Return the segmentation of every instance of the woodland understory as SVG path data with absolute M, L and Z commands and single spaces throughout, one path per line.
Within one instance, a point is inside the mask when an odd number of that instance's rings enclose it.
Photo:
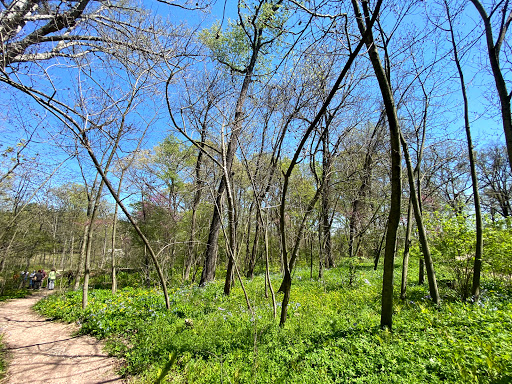
M 39 305 L 46 316 L 81 323 L 81 332 L 107 337 L 112 353 L 126 360 L 125 372 L 142 380 L 188 382 L 383 382 L 507 382 L 511 380 L 510 325 L 512 143 L 510 26 L 512 10 L 509 0 L 347 1 L 241 0 L 237 2 L 48 0 L 9 0 L 0 2 L 0 286 L 0 298 L 26 295 L 33 271 L 56 269 L 59 292 Z

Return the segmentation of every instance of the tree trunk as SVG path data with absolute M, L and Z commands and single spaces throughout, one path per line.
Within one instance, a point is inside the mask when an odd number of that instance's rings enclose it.
M 409 201 L 407 215 L 407 221 L 404 247 L 403 258 L 402 272 L 401 289 L 400 298 L 404 301 L 406 297 L 407 283 L 408 270 L 409 258 L 409 253 L 411 240 L 410 240 L 412 228 L 412 202 L 409 197 Z
M 117 290 L 117 280 L 116 261 L 115 252 L 116 248 L 117 220 L 118 210 L 118 206 L 116 203 L 114 210 L 112 225 L 111 244 L 111 274 L 112 284 L 111 288 L 112 294 L 115 294 Z M 121 174 L 118 186 L 117 193 L 119 195 L 121 191 L 121 187 L 124 175 L 126 168 L 124 168 L 121 173 Z
M 254 239 L 250 255 L 249 263 L 246 277 L 252 279 L 254 276 L 254 272 L 256 261 L 258 257 L 258 253 L 260 237 L 261 226 L 260 222 L 261 218 L 259 213 L 257 213 L 257 219 L 255 229 Z
M 365 36 L 368 31 L 368 36 L 365 40 L 371 62 L 378 82 L 385 108 L 389 126 L 391 154 L 391 198 L 384 258 L 384 267 L 382 289 L 381 322 L 381 327 L 391 329 L 392 325 L 393 303 L 393 283 L 394 261 L 396 242 L 396 237 L 400 219 L 401 193 L 402 184 L 401 179 L 401 165 L 400 132 L 399 123 L 392 90 L 385 71 L 381 63 L 376 44 L 374 42 L 373 36 L 370 23 L 370 15 L 368 7 L 368 0 L 362 0 L 364 15 L 364 19 L 361 14 L 357 0 L 351 0 L 354 10 L 361 36 Z
M 107 250 L 107 249 L 108 229 L 106 225 L 105 226 L 104 240 L 103 245 L 101 259 L 99 269 L 102 271 L 105 265 Z
M 270 277 L 269 266 L 270 263 L 269 258 L 269 250 L 267 225 L 265 225 L 264 233 L 265 251 L 265 264 L 266 288 L 268 287 L 270 289 L 272 300 L 273 309 L 273 313 L 274 319 L 276 318 L 277 310 L 275 295 L 274 291 Z M 267 298 L 267 288 L 266 290 L 265 288 L 266 296 Z M 266 220 L 267 222 L 268 224 L 268 220 Z
M 503 19 L 496 44 L 493 37 L 491 19 L 487 14 L 482 4 L 479 0 L 470 0 L 477 10 L 484 24 L 487 47 L 489 60 L 501 106 L 501 111 L 503 127 L 507 146 L 509 164 L 512 171 L 512 127 L 511 98 L 512 94 L 509 94 L 506 86 L 506 82 L 499 63 L 501 47 L 503 42 L 512 18 L 512 10 L 506 17 L 507 7 L 505 6 L 502 11 L 503 13 Z M 508 0 L 505 4 L 508 5 Z
M 380 258 L 382 251 L 383 244 L 386 237 L 387 229 L 387 222 L 384 229 L 384 232 L 379 243 L 379 245 L 376 251 L 375 257 L 374 260 L 374 268 L 375 272 L 378 268 L 378 266 L 380 259 Z
M 410 194 L 419 236 L 422 251 L 426 269 L 430 295 L 433 301 L 438 305 L 440 304 L 440 300 L 435 273 L 425 230 L 422 219 L 422 213 L 419 204 L 419 200 L 415 186 L 414 173 L 409 154 L 408 147 L 402 134 L 400 135 L 405 157 L 410 188 Z
M 232 131 L 225 156 L 225 163 L 226 171 L 220 182 L 217 192 L 215 204 L 205 254 L 205 258 L 203 270 L 200 282 L 200 286 L 208 282 L 214 280 L 218 249 L 218 239 L 221 221 L 221 208 L 226 187 L 230 180 L 226 180 L 226 172 L 230 179 L 232 165 L 238 145 L 238 139 L 242 131 L 243 113 L 243 109 L 252 80 L 254 71 L 261 47 L 262 47 L 260 37 L 254 47 L 249 64 L 246 69 L 244 78 L 235 108 L 235 113 Z
M 332 268 L 334 264 L 332 256 L 331 225 L 330 210 L 331 212 L 331 201 L 330 197 L 331 193 L 331 165 L 332 161 L 331 154 L 329 150 L 329 132 L 326 126 L 326 131 L 322 137 L 322 175 L 324 187 L 321 198 L 321 218 L 320 222 L 321 230 L 319 231 L 321 235 L 320 241 L 319 264 L 320 270 L 324 264 L 326 268 Z M 319 270 L 319 276 L 321 273 Z
M 132 225 L 132 226 L 144 244 L 148 249 L 155 267 L 163 292 L 166 308 L 168 311 L 170 308 L 170 303 L 168 293 L 163 274 L 155 254 L 147 239 L 125 206 L 108 179 L 90 146 L 88 139 L 84 131 L 81 138 L 81 140 L 83 145 L 86 149 L 98 172 L 118 206 L 119 206 Z
M 84 263 L 84 280 L 82 300 L 82 309 L 85 309 L 88 303 L 88 288 L 90 275 L 92 244 L 94 228 L 94 221 L 96 217 L 102 193 L 105 183 L 102 178 L 99 187 L 95 197 L 90 218 L 90 223 L 86 241 L 86 249 Z
M 291 275 L 297 256 L 298 241 L 296 241 L 295 248 L 288 261 L 288 257 L 285 226 L 285 214 L 286 198 L 288 187 L 289 179 L 297 162 L 303 148 L 310 135 L 326 112 L 327 108 L 332 100 L 342 82 L 360 51 L 370 33 L 364 33 L 362 38 L 349 56 L 341 72 L 325 100 L 320 109 L 304 134 L 294 154 L 286 173 L 284 173 L 284 180 L 279 211 L 279 231 L 281 243 L 281 250 L 284 272 L 284 276 L 280 291 L 284 292 L 284 296 L 281 309 L 281 317 L 280 326 L 283 328 L 286 320 L 291 284 Z M 372 27 L 375 20 L 383 0 L 377 0 L 375 15 L 370 21 L 368 25 Z M 313 209 L 311 203 L 315 204 L 322 189 L 318 189 L 314 199 L 310 203 L 308 211 Z M 303 228 L 305 217 L 301 225 L 301 231 Z M 298 238 L 300 240 L 300 231 Z
M 238 251 L 236 219 L 236 211 L 233 191 L 231 181 L 232 180 L 229 173 L 230 167 L 228 167 L 226 156 L 224 159 L 224 175 L 226 182 L 226 187 L 228 207 L 228 244 L 227 248 L 228 256 L 228 263 L 224 288 L 224 294 L 229 296 L 233 281 L 235 265 L 237 258 Z
M 215 272 L 217 260 L 218 248 L 218 240 L 221 223 L 221 206 L 223 205 L 225 186 L 225 181 L 223 176 L 218 189 L 211 223 L 204 257 L 204 264 L 199 285 L 202 286 L 208 282 L 215 280 Z
M 75 280 L 73 289 L 74 291 L 78 290 L 83 272 L 84 262 L 86 256 L 87 244 L 88 235 L 90 228 L 90 209 L 88 205 L 87 220 L 82 238 L 78 262 L 76 267 Z
M 197 210 L 201 199 L 203 184 L 201 177 L 201 173 L 203 153 L 202 150 L 206 137 L 206 123 L 202 124 L 200 148 L 198 152 L 197 159 L 195 166 L 195 184 L 196 188 L 194 194 L 192 209 L 191 227 L 187 251 L 188 251 L 183 278 L 186 282 L 189 279 L 192 266 L 196 258 L 195 251 L 196 248 L 194 244 L 196 232 Z
M 480 279 L 482 263 L 483 243 L 483 226 L 478 185 L 478 180 L 476 170 L 476 164 L 472 141 L 470 126 L 469 107 L 464 77 L 458 54 L 449 8 L 447 1 L 445 0 L 445 6 L 450 27 L 450 33 L 455 62 L 458 71 L 464 106 L 464 118 L 468 149 L 468 155 L 470 163 L 470 169 L 472 181 L 476 222 L 476 245 L 475 254 L 473 275 L 472 294 L 475 302 L 479 301 L 480 291 Z M 505 104 L 508 104 L 508 129 L 510 132 L 510 139 L 512 139 L 512 128 L 510 125 L 510 99 L 507 95 Z M 497 72 L 492 63 L 493 73 L 496 79 L 497 74 L 501 74 L 498 60 L 499 50 L 495 53 L 496 58 Z M 509 161 L 512 169 L 512 157 L 510 157 L 512 153 L 512 141 L 510 141 L 509 154 Z M 505 83 L 502 84 L 496 80 L 496 85 L 505 86 L 504 92 L 506 96 L 506 90 Z M 502 112 L 504 104 L 501 98 L 502 89 L 500 93 L 500 101 L 502 101 Z M 472 0 L 473 4 L 477 5 L 475 0 Z M 491 56 L 491 49 L 488 54 Z M 507 144 L 509 144 L 507 135 Z

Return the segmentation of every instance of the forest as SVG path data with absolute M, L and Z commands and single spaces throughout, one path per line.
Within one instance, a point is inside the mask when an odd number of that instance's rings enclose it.
M 127 0 L 7 0 L 0 3 L 0 123 L 0 295 L 2 299 L 30 294 L 28 272 L 40 269 L 57 270 L 57 292 L 39 303 L 38 310 L 49 318 L 81 324 L 80 332 L 106 339 L 110 354 L 124 358 L 123 373 L 143 382 L 217 383 L 222 382 L 385 383 L 506 383 L 512 381 L 512 113 L 512 48 L 510 41 L 512 6 L 508 0 L 386 0 L 243 0 L 235 1 Z

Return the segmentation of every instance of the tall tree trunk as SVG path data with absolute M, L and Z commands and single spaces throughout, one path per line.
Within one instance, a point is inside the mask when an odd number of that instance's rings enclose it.
M 404 301 L 406 297 L 407 283 L 408 271 L 409 257 L 409 253 L 411 240 L 410 240 L 412 229 L 412 202 L 410 197 L 409 200 L 407 215 L 407 221 L 404 246 L 403 259 L 402 272 L 401 289 L 400 298 Z
M 204 283 L 215 280 L 215 269 L 217 260 L 219 231 L 221 226 L 221 208 L 226 187 L 230 180 L 226 180 L 226 175 L 231 179 L 231 171 L 232 165 L 238 145 L 238 139 L 242 131 L 243 115 L 243 110 L 249 88 L 253 80 L 253 75 L 254 71 L 261 47 L 262 47 L 260 37 L 254 47 L 249 64 L 246 69 L 244 78 L 235 108 L 235 113 L 232 131 L 225 156 L 225 163 L 226 171 L 221 179 L 216 195 L 216 199 L 204 258 L 204 265 L 199 285 L 204 285 Z
M 196 258 L 195 251 L 195 239 L 196 233 L 197 211 L 201 198 L 203 185 L 203 181 L 201 179 L 201 174 L 203 155 L 203 149 L 206 137 L 206 116 L 205 121 L 202 126 L 201 135 L 200 149 L 199 149 L 195 166 L 195 188 L 192 208 L 191 227 L 187 250 L 187 256 L 183 278 L 185 281 L 189 280 L 191 269 Z
M 204 263 L 199 284 L 201 286 L 215 279 L 215 273 L 217 261 L 218 247 L 218 240 L 221 223 L 221 208 L 223 204 L 225 187 L 225 181 L 223 176 L 222 178 L 217 191 L 215 203 L 213 210 L 212 221 L 211 220 L 204 258 Z
M 337 79 L 319 111 L 307 129 L 294 153 L 293 157 L 287 170 L 284 174 L 284 180 L 279 211 L 279 231 L 281 243 L 281 251 L 284 271 L 284 275 L 280 290 L 284 293 L 281 309 L 280 326 L 283 328 L 286 320 L 291 287 L 291 274 L 296 260 L 298 244 L 296 240 L 294 251 L 288 256 L 285 226 L 285 216 L 286 198 L 288 187 L 289 179 L 297 162 L 301 152 L 309 137 L 321 119 L 325 114 L 328 106 L 339 88 L 341 83 L 347 74 L 353 62 L 359 53 L 370 33 L 364 33 L 361 39 L 349 56 Z M 383 0 L 378 0 L 374 17 L 370 20 L 368 25 L 372 27 L 377 17 L 377 15 Z M 318 188 L 316 196 L 317 200 L 322 188 Z M 303 230 L 304 217 L 300 230 Z M 314 198 L 310 203 L 317 203 Z
M 70 247 L 69 254 L 70 254 L 70 258 L 69 273 L 72 273 L 73 266 L 74 252 L 74 245 L 75 239 L 74 235 L 72 235 Z M 63 268 L 63 273 L 64 271 L 64 266 Z M 69 281 L 68 283 L 68 288 L 69 286 Z
M 275 295 L 274 291 L 270 277 L 269 266 L 270 263 L 269 258 L 268 229 L 267 231 L 268 223 L 268 217 L 266 221 L 267 222 L 264 228 L 265 255 L 265 270 L 266 282 L 265 291 L 267 297 L 267 286 L 270 290 L 272 299 L 273 309 L 273 313 L 274 319 L 276 318 L 277 310 Z
M 248 267 L 246 277 L 252 279 L 254 276 L 254 271 L 258 254 L 258 250 L 260 238 L 260 231 L 261 225 L 260 221 L 261 221 L 260 213 L 256 212 L 256 220 L 254 238 L 252 245 Z M 248 240 L 249 238 L 249 232 L 248 234 Z
M 399 135 L 402 143 L 406 163 L 410 189 L 410 197 L 411 199 L 418 231 L 420 242 L 426 269 L 430 295 L 432 299 L 436 304 L 440 304 L 440 298 L 438 290 L 437 283 L 429 246 L 427 240 L 426 231 L 423 224 L 422 213 L 420 208 L 419 201 L 415 186 L 414 173 L 412 166 L 407 144 L 402 134 Z
M 236 267 L 235 264 L 237 258 L 238 250 L 236 231 L 234 202 L 232 196 L 230 189 L 228 185 L 228 226 L 229 224 L 228 233 L 228 244 L 227 248 L 228 254 L 228 262 L 226 271 L 226 275 L 224 287 L 224 294 L 228 295 L 230 294 L 234 277 L 234 272 Z
M 87 220 L 84 229 L 83 233 L 80 247 L 80 251 L 78 261 L 76 268 L 75 278 L 73 290 L 77 291 L 80 285 L 80 281 L 82 277 L 84 265 L 84 261 L 86 256 L 87 244 L 88 234 L 91 226 L 90 221 L 90 217 L 92 210 L 92 200 L 88 204 L 86 220 Z
M 99 269 L 102 270 L 103 270 L 105 263 L 106 259 L 107 249 L 108 229 L 106 225 L 105 226 L 104 239 L 103 244 L 101 257 Z
M 425 281 L 425 261 L 422 255 L 420 257 L 419 263 L 418 278 L 418 283 L 419 285 L 423 285 Z
M 474 264 L 473 275 L 472 294 L 476 303 L 479 300 L 480 292 L 480 279 L 482 263 L 483 245 L 483 226 L 480 202 L 477 173 L 476 172 L 476 164 L 472 141 L 470 126 L 469 107 L 465 84 L 464 77 L 458 54 L 449 7 L 447 1 L 445 0 L 445 6 L 450 29 L 450 33 L 455 62 L 458 72 L 463 100 L 464 106 L 464 118 L 468 149 L 468 155 L 470 163 L 470 170 L 472 181 L 476 223 L 476 244 Z M 512 128 L 510 125 L 510 97 L 507 96 L 508 106 L 508 121 L 511 138 L 512 140 Z M 493 67 L 493 72 L 496 80 L 497 75 Z M 509 147 L 509 154 L 512 153 L 512 147 Z M 499 48 L 495 58 L 498 60 Z M 477 6 L 476 1 L 471 1 Z M 498 68 L 499 70 L 499 62 L 497 62 Z M 500 75 L 502 71 L 498 71 Z M 502 111 L 503 109 L 503 101 L 502 103 Z M 509 143 L 512 145 L 512 141 Z
M 162 289 L 167 310 L 170 310 L 170 303 L 167 288 L 163 274 L 157 259 L 156 255 L 149 242 L 137 224 L 128 210 L 124 205 L 118 194 L 117 194 L 102 168 L 91 147 L 85 132 L 83 132 L 81 139 L 82 144 L 86 149 L 98 172 L 108 189 L 110 193 L 116 202 L 130 222 L 132 226 L 144 244 L 149 250 L 150 255 L 155 267 Z
M 319 266 L 320 270 L 324 264 L 326 268 L 332 268 L 334 264 L 332 256 L 331 223 L 331 219 L 330 215 L 331 209 L 331 201 L 330 197 L 331 193 L 331 165 L 332 161 L 331 154 L 329 150 L 329 130 L 326 126 L 326 133 L 321 137 L 322 143 L 322 175 L 324 187 L 321 198 L 321 220 L 319 220 L 321 238 L 320 239 Z
M 111 246 L 111 276 L 112 284 L 111 288 L 112 294 L 116 294 L 118 286 L 117 280 L 116 259 L 116 241 L 117 227 L 118 205 L 116 204 L 114 208 L 114 211 L 112 223 Z M 125 172 L 127 168 L 123 168 L 119 181 L 117 192 L 120 196 L 122 183 L 124 176 Z
M 470 0 L 477 10 L 484 24 L 487 48 L 489 60 L 501 106 L 501 111 L 503 127 L 507 146 L 509 164 L 512 170 L 512 124 L 511 101 L 512 93 L 508 94 L 505 78 L 500 67 L 500 53 L 502 45 L 505 39 L 505 36 L 512 20 L 512 9 L 508 15 L 506 15 L 507 9 L 509 2 L 505 1 L 505 5 L 502 10 L 503 16 L 501 25 L 496 43 L 494 41 L 491 20 L 491 16 L 488 16 L 482 4 L 479 0 Z
M 82 301 L 82 308 L 85 309 L 88 303 L 88 294 L 90 274 L 92 245 L 93 234 L 94 230 L 94 221 L 97 214 L 102 193 L 105 183 L 102 178 L 93 203 L 92 211 L 90 219 L 90 223 L 86 241 L 86 249 L 84 263 L 84 279 Z
M 387 232 L 387 223 L 386 223 L 383 234 L 379 243 L 379 245 L 376 251 L 376 253 L 374 259 L 374 268 L 375 272 L 378 268 L 378 266 L 380 259 L 383 245 L 386 238 Z
M 380 324 L 382 328 L 392 328 L 393 301 L 393 283 L 394 261 L 397 232 L 400 220 L 401 192 L 402 185 L 401 178 L 401 165 L 400 132 L 399 123 L 392 90 L 385 71 L 381 63 L 376 44 L 374 42 L 370 21 L 370 12 L 368 6 L 368 0 L 362 0 L 364 16 L 361 14 L 357 0 L 351 0 L 354 10 L 361 36 L 365 36 L 368 31 L 368 36 L 365 40 L 371 62 L 378 82 L 385 108 L 389 126 L 391 155 L 391 196 L 384 260 L 384 266 L 382 290 L 381 320 Z

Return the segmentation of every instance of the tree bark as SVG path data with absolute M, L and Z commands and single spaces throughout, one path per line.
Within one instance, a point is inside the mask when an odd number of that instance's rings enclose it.
M 476 169 L 476 164 L 472 141 L 470 126 L 469 107 L 464 77 L 458 54 L 449 7 L 447 1 L 445 0 L 445 6 L 450 29 L 450 33 L 455 62 L 458 72 L 463 100 L 465 129 L 468 148 L 468 155 L 470 163 L 470 170 L 472 181 L 474 204 L 475 208 L 476 228 L 476 245 L 473 274 L 472 291 L 474 302 L 478 302 L 480 294 L 480 282 L 482 262 L 483 246 L 483 224 L 481 211 L 479 190 Z M 510 127 L 510 98 L 507 97 L 508 105 L 508 121 L 510 133 L 512 136 L 512 127 Z M 509 161 L 512 166 L 510 154 L 512 147 L 509 147 Z M 496 80 L 497 73 L 493 67 L 493 72 Z M 476 0 L 472 0 L 473 4 L 478 8 Z M 495 59 L 498 60 L 499 48 Z M 499 63 L 495 62 L 498 67 L 499 70 Z M 506 95 L 506 86 L 504 91 Z M 502 112 L 503 110 L 503 101 L 502 103 Z M 486 35 L 487 33 L 487 25 L 486 27 Z M 500 75 L 502 71 L 498 71 Z M 491 57 L 491 50 L 489 54 Z M 512 141 L 509 143 L 512 145 Z
M 260 27 L 257 32 L 259 36 L 254 46 L 249 64 L 246 69 L 244 78 L 235 108 L 235 113 L 232 132 L 230 138 L 227 148 L 225 159 L 226 171 L 221 179 L 216 195 L 216 199 L 211 222 L 210 229 L 204 259 L 204 265 L 199 285 L 203 285 L 206 283 L 215 279 L 215 273 L 218 249 L 218 239 L 221 222 L 221 207 L 223 203 L 223 199 L 226 188 L 226 184 L 230 182 L 232 165 L 238 145 L 238 139 L 242 130 L 243 114 L 243 109 L 252 80 L 255 68 L 261 48 L 261 36 L 262 30 Z M 226 181 L 226 172 L 229 179 Z
M 404 301 L 406 297 L 407 283 L 408 271 L 409 257 L 409 253 L 411 240 L 410 240 L 412 229 L 412 202 L 410 197 L 409 200 L 407 215 L 407 221 L 403 257 L 402 273 L 401 288 L 400 298 Z
M 410 196 L 414 212 L 415 220 L 417 225 L 420 243 L 427 272 L 427 277 L 429 284 L 429 290 L 431 298 L 435 304 L 440 305 L 440 298 L 437 285 L 433 263 L 422 218 L 422 213 L 419 204 L 419 199 L 415 187 L 414 172 L 412 166 L 407 144 L 403 136 L 400 133 L 400 139 L 402 143 L 403 150 L 406 163 L 410 189 Z
M 401 192 L 402 183 L 401 180 L 401 165 L 400 132 L 399 123 L 392 90 L 386 72 L 382 66 L 377 48 L 373 38 L 370 21 L 370 13 L 368 7 L 368 0 L 363 0 L 362 3 L 364 14 L 364 19 L 360 11 L 357 0 L 351 0 L 354 10 L 361 36 L 365 36 L 368 31 L 368 36 L 365 40 L 371 62 L 378 82 L 385 108 L 389 126 L 391 154 L 391 197 L 384 258 L 384 267 L 382 289 L 381 318 L 380 324 L 382 328 L 392 329 L 393 299 L 393 283 L 394 261 L 397 232 L 400 218 Z
M 508 29 L 512 20 L 512 9 L 507 17 L 506 15 L 508 2 L 503 10 L 503 20 L 496 43 L 494 41 L 491 19 L 487 14 L 482 4 L 479 0 L 470 0 L 477 10 L 484 24 L 485 36 L 489 60 L 501 106 L 501 113 L 503 126 L 507 147 L 509 164 L 512 171 L 512 125 L 511 102 L 512 93 L 509 95 L 504 76 L 499 64 L 501 47 Z
M 284 180 L 279 211 L 280 215 L 279 220 L 279 231 L 281 242 L 281 249 L 284 272 L 283 282 L 280 289 L 284 294 L 281 310 L 281 315 L 280 326 L 284 327 L 287 315 L 287 310 L 291 287 L 291 275 L 296 259 L 297 255 L 296 251 L 298 242 L 296 241 L 294 250 L 288 259 L 287 245 L 285 227 L 285 214 L 286 198 L 288 187 L 289 179 L 297 162 L 303 148 L 312 132 L 316 127 L 322 117 L 325 115 L 327 108 L 338 90 L 342 82 L 360 51 L 370 33 L 364 33 L 361 39 L 349 56 L 337 79 L 319 111 L 304 134 L 295 152 L 288 168 L 284 175 Z M 372 27 L 383 0 L 378 0 L 376 6 L 376 11 L 374 17 L 370 20 L 368 25 Z M 321 189 L 317 189 L 316 197 L 317 199 Z M 302 231 L 305 218 L 304 217 L 300 228 Z

